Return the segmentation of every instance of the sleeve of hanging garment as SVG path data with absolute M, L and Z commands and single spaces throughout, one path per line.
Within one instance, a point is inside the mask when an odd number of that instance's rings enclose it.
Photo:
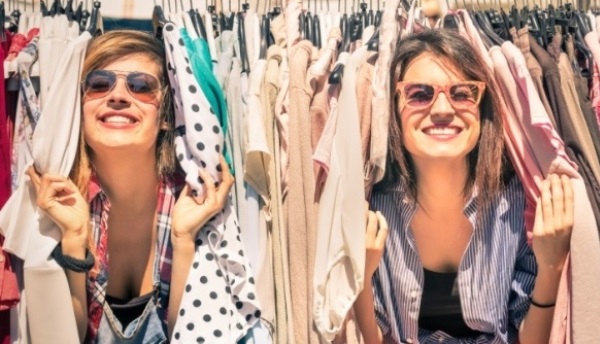
M 323 337 L 330 342 L 341 330 L 346 316 L 364 285 L 365 246 L 364 235 L 366 221 L 364 207 L 365 198 L 364 189 L 363 164 L 360 152 L 361 148 L 358 110 L 356 100 L 356 63 L 352 57 L 346 65 L 339 99 L 340 113 L 344 113 L 343 120 L 337 120 L 332 152 L 330 171 L 322 193 L 319 210 L 314 278 L 314 291 L 313 310 L 316 326 Z

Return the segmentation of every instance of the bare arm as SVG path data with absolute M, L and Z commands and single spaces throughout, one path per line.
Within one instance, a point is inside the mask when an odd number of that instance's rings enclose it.
M 364 288 L 358 296 L 353 306 L 354 313 L 359 327 L 366 344 L 379 344 L 383 343 L 383 335 L 381 330 L 377 323 L 375 315 L 374 297 L 371 285 L 372 277 L 378 267 L 382 257 L 388 230 L 388 226 L 387 222 L 381 213 L 369 211 L 367 206 L 367 214 L 366 237 L 365 241 L 366 247 L 365 274 Z
M 65 269 L 71 295 L 72 303 L 76 321 L 80 342 L 84 340 L 86 335 L 88 323 L 87 292 L 86 289 L 86 283 L 87 277 L 86 273 L 80 273 Z M 63 254 L 81 260 L 85 259 L 86 249 L 86 244 L 82 245 L 81 240 L 75 239 L 64 238 L 61 242 L 63 251 Z
M 52 219 L 61 230 L 62 236 L 61 242 L 63 254 L 82 261 L 85 257 L 90 229 L 89 206 L 71 180 L 65 177 L 45 174 L 41 176 L 31 167 L 27 172 L 36 190 L 38 207 Z M 80 341 L 83 342 L 87 331 L 88 318 L 86 284 L 86 274 L 64 269 L 68 282 Z
M 234 180 L 223 157 L 221 156 L 222 181 L 217 187 L 211 176 L 204 170 L 199 170 L 199 176 L 204 182 L 207 191 L 204 199 L 193 198 L 191 189 L 187 184 L 183 189 L 175 205 L 172 216 L 172 224 L 171 239 L 173 246 L 172 274 L 171 279 L 168 312 L 168 325 L 169 337 L 171 337 L 177 318 L 183 293 L 186 287 L 186 282 L 193 259 L 195 250 L 195 240 L 202 227 L 226 205 L 229 193 Z
M 573 192 L 570 180 L 567 176 L 550 175 L 542 184 L 542 194 L 537 203 L 536 215 L 533 232 L 533 249 L 538 266 L 538 271 L 532 296 L 534 302 L 541 305 L 555 305 L 559 283 L 569 249 L 571 233 L 574 221 L 573 211 L 574 207 Z M 552 326 L 554 307 L 538 307 L 532 303 L 519 329 L 519 338 L 522 343 L 548 343 Z

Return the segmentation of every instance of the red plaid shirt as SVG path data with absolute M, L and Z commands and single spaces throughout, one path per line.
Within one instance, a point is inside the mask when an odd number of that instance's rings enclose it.
M 87 283 L 88 299 L 88 309 L 89 321 L 86 342 L 92 342 L 97 333 L 102 316 L 108 278 L 108 239 L 107 222 L 110 209 L 110 203 L 96 180 L 93 176 L 89 186 L 89 199 L 92 227 L 92 236 L 96 249 L 96 262 L 97 274 L 89 274 Z M 166 330 L 167 320 L 166 314 L 168 305 L 172 258 L 172 248 L 170 240 L 171 218 L 172 210 L 183 183 L 178 182 L 176 178 L 166 178 L 160 182 L 157 209 L 157 230 L 158 234 L 157 249 L 159 256 L 159 266 L 160 284 L 155 286 L 159 291 L 159 314 Z

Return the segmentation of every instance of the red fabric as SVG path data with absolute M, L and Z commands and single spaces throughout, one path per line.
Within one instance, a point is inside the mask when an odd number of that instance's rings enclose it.
M 27 44 L 27 37 L 22 34 L 17 33 L 12 37 L 12 41 L 10 45 L 10 48 L 7 55 L 5 59 L 9 61 L 11 61 L 15 59 L 18 54 Z
M 10 163 L 11 141 L 11 135 L 12 129 L 10 125 L 5 107 L 5 86 L 3 82 L 0 82 L 0 209 L 10 197 L 11 189 Z M 6 288 L 8 298 L 12 298 L 16 290 L 17 303 L 19 297 L 16 277 L 10 267 L 10 263 L 2 248 L 2 244 L 4 239 L 0 234 L 0 259 L 3 259 L 0 263 L 0 309 L 4 309 L 4 293 Z M 10 310 L 0 310 L 0 344 L 10 344 Z M 0 43 L 3 49 L 0 49 L 0 74 L 4 75 L 4 67 L 3 63 L 6 52 L 11 43 L 11 34 L 6 30 L 6 40 Z M 12 304 L 12 302 L 8 302 L 6 305 Z

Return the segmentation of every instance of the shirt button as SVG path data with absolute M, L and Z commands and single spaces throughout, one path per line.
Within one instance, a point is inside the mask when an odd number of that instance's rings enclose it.
M 416 298 L 418 294 L 419 293 L 415 290 L 414 290 L 410 292 L 410 297 L 412 298 Z
M 441 336 L 438 340 L 439 343 L 442 343 L 444 340 Z
M 411 338 L 407 338 L 409 339 L 406 339 L 406 343 L 411 344 L 413 343 L 413 340 Z

